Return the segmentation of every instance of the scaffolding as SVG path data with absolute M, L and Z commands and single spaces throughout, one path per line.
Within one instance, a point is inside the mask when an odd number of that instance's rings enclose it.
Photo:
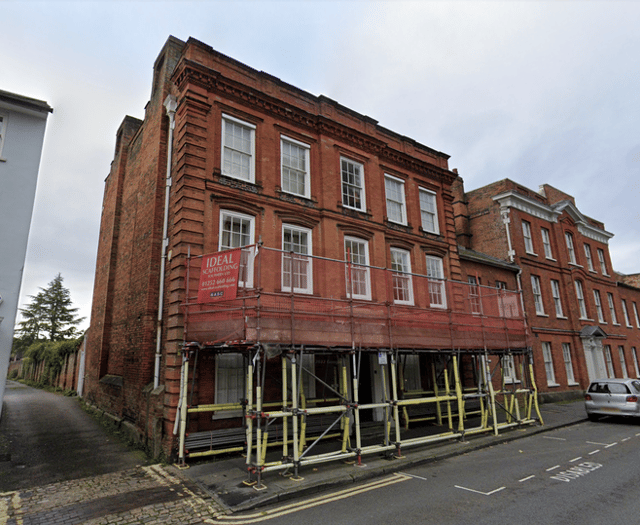
M 449 440 L 462 440 L 471 435 L 542 422 L 537 402 L 529 336 L 518 293 L 375 268 L 354 267 L 346 262 L 313 257 L 314 273 L 331 276 L 319 298 L 293 290 L 278 290 L 274 268 L 284 267 L 287 253 L 261 248 L 258 254 L 252 247 L 242 264 L 254 274 L 242 280 L 250 285 L 235 299 L 203 305 L 190 298 L 184 304 L 185 339 L 176 430 L 179 434 L 179 462 L 208 455 L 245 452 L 248 484 L 262 489 L 264 474 L 281 470 L 300 480 L 301 468 L 342 459 L 361 464 L 363 457 L 374 453 L 400 458 L 406 448 Z M 243 356 L 243 395 L 236 403 L 193 403 L 198 357 L 204 353 L 216 356 L 231 353 Z M 190 418 L 227 413 L 238 416 L 242 426 L 190 432 Z M 362 284 L 366 276 L 372 299 L 357 300 L 353 283 Z M 412 288 L 411 304 L 397 300 L 399 286 L 407 287 L 407 277 Z M 260 279 L 261 267 L 270 267 L 271 280 Z M 348 292 L 334 298 L 339 287 Z M 188 283 L 191 269 L 188 260 L 186 274 Z M 434 304 L 434 296 L 446 305 Z

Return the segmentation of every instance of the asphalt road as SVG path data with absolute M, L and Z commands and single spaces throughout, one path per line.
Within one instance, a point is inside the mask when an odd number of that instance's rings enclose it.
M 405 471 L 360 486 L 357 491 L 324 494 L 316 499 L 308 498 L 287 508 L 278 507 L 261 514 L 257 521 L 281 525 L 304 523 L 308 525 L 332 523 L 359 525 L 390 523 L 396 525 L 424 523 L 441 525 L 473 523 L 477 525 L 504 523 L 533 524 L 603 524 L 635 523 L 640 512 L 640 499 L 637 495 L 638 473 L 640 466 L 640 425 L 626 420 L 609 420 L 596 423 L 588 422 L 525 438 Z M 228 523 L 240 524 L 247 521 L 248 516 L 235 515 Z
M 129 449 L 119 440 L 108 435 L 100 425 L 80 408 L 78 399 L 74 397 L 65 397 L 29 387 L 16 382 L 8 381 L 5 392 L 0 434 L 9 444 L 10 460 L 0 462 L 0 492 L 21 490 L 57 482 L 110 473 L 144 464 L 145 459 L 143 454 Z

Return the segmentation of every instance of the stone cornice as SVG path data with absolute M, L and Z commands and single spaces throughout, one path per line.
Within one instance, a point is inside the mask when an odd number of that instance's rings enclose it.
M 409 155 L 390 147 L 382 140 L 339 123 L 324 116 L 313 114 L 226 77 L 216 71 L 188 59 L 182 59 L 171 78 L 182 92 L 190 82 L 206 89 L 210 92 L 217 92 L 244 104 L 301 127 L 306 128 L 317 134 L 328 135 L 372 154 L 414 173 L 425 175 L 430 178 L 450 184 L 456 179 L 457 174 Z M 425 151 L 432 152 L 430 148 L 424 147 Z M 443 158 L 448 156 L 440 154 Z M 415 145 L 415 141 L 410 141 Z
M 558 213 L 565 211 L 572 219 L 577 226 L 579 233 L 583 236 L 604 244 L 608 244 L 609 239 L 615 235 L 613 234 L 590 224 L 587 219 L 577 208 L 571 201 L 564 201 L 553 206 Z
M 494 196 L 493 200 L 499 204 L 503 208 L 513 208 L 524 212 L 530 215 L 552 222 L 557 222 L 560 212 L 556 211 L 551 207 L 524 196 L 513 190 L 508 191 Z

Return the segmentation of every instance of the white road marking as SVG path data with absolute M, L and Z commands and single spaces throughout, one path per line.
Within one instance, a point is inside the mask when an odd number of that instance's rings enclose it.
M 489 496 L 500 491 L 504 490 L 506 487 L 503 486 L 492 491 L 487 493 L 468 488 L 456 485 L 455 484 L 455 488 L 456 488 L 472 492 L 486 496 Z
M 561 467 L 559 466 L 561 465 L 556 465 L 552 467 L 546 469 L 547 472 L 555 470 Z
M 618 444 L 619 443 L 615 442 L 611 444 L 605 446 L 605 450 L 607 448 L 609 448 Z
M 570 459 L 570 463 L 572 463 L 578 461 L 582 459 L 582 457 L 578 457 L 576 458 L 575 458 L 571 460 Z
M 519 482 L 522 482 L 527 481 L 533 478 L 535 478 L 535 475 L 531 475 L 529 476 L 519 480 Z
M 557 440 L 566 441 L 566 438 L 553 437 L 549 436 L 543 436 L 544 439 L 548 439 Z
M 592 455 L 600 452 L 600 450 L 598 449 L 595 450 L 589 453 L 589 455 Z
M 400 474 L 408 476 L 414 478 L 419 479 L 424 481 L 428 481 L 428 479 L 426 478 L 415 475 L 410 474 L 406 473 L 400 473 Z
M 589 444 L 601 446 L 605 446 L 609 445 L 607 443 L 603 443 L 593 442 L 588 441 L 585 443 Z
M 631 439 L 631 438 L 628 437 L 623 439 L 622 438 L 621 442 L 625 442 Z

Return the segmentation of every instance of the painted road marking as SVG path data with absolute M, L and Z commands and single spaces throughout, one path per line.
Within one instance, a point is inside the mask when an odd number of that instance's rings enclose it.
M 547 436 L 543 436 L 544 439 L 549 439 L 556 440 L 565 441 L 568 439 L 564 438 L 555 437 Z
M 582 459 L 581 455 L 580 457 L 577 457 L 569 461 L 571 463 L 578 461 Z
M 529 476 L 519 480 L 519 482 L 524 482 L 529 480 L 536 477 L 534 476 L 536 475 L 531 475 Z
M 603 443 L 593 442 L 587 441 L 586 443 L 588 444 L 600 446 L 605 446 L 609 445 L 607 443 Z
M 619 443 L 615 442 L 611 444 L 605 446 L 605 449 L 609 448 L 618 444 Z
M 215 520 L 205 519 L 203 522 L 213 524 L 230 524 L 239 525 L 256 523 L 279 517 L 325 504 L 344 499 L 359 494 L 394 484 L 412 479 L 411 477 L 405 474 L 395 473 L 390 477 L 336 492 L 326 495 L 318 496 L 305 501 L 287 505 L 278 508 L 247 515 L 228 516 L 226 515 L 217 517 Z
M 600 451 L 601 450 L 597 449 L 591 452 L 589 452 L 589 455 L 593 455 L 599 453 Z
M 425 481 L 428 481 L 428 479 L 423 477 L 406 473 L 399 473 L 401 474 Z
M 623 439 L 622 438 L 621 442 L 625 442 L 631 439 L 631 438 L 628 437 Z
M 487 493 L 479 491 L 465 487 L 455 485 L 455 489 L 456 488 L 472 492 L 486 496 L 490 496 L 493 494 L 503 490 L 507 487 L 504 487 L 504 486 Z
M 546 469 L 547 472 L 555 470 L 561 467 L 559 466 L 561 465 L 556 465 L 552 467 Z
M 17 525 L 23 525 L 22 511 L 21 504 L 21 500 L 19 492 L 13 491 L 0 494 L 0 525 L 6 525 L 9 521 L 11 510 L 13 510 L 16 515 L 15 517 L 11 518 L 11 522 Z
M 549 478 L 556 480 L 565 482 L 569 482 L 573 480 L 577 479 L 590 473 L 602 467 L 603 465 L 599 463 L 587 462 L 583 462 L 564 471 L 559 472 Z

